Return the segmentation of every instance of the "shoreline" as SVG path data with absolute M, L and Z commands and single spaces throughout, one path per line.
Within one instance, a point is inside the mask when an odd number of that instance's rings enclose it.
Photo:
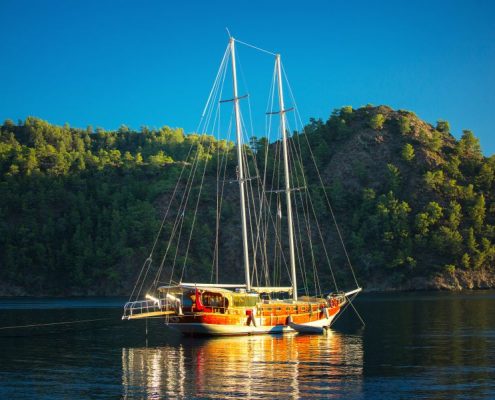
M 416 277 L 405 283 L 399 284 L 393 284 L 389 281 L 385 280 L 372 281 L 369 285 L 363 285 L 363 294 L 395 293 L 430 292 L 473 292 L 487 290 L 495 290 L 495 272 L 485 270 L 475 271 L 462 271 L 458 270 L 453 272 L 446 272 L 439 274 L 432 278 Z M 3 284 L 0 288 L 0 299 L 22 298 L 45 299 L 71 299 L 82 298 L 86 299 L 97 298 L 115 298 L 120 297 L 125 299 L 129 296 L 121 293 L 112 294 L 78 293 L 59 294 L 61 295 L 49 294 L 34 294 L 27 292 L 24 288 L 16 287 L 7 287 Z

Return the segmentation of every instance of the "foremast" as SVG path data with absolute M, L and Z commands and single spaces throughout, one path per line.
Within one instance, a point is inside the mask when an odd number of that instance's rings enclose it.
M 295 260 L 295 253 L 292 210 L 291 199 L 291 192 L 288 153 L 287 135 L 285 113 L 286 113 L 284 101 L 281 67 L 280 54 L 276 54 L 276 66 L 278 86 L 278 94 L 280 111 L 279 111 L 282 136 L 283 150 L 284 168 L 285 182 L 286 204 L 287 212 L 288 234 L 289 239 L 290 265 L 292 280 L 293 301 L 297 301 L 297 282 Z
M 236 61 L 235 56 L 235 40 L 232 36 L 229 41 L 232 67 L 233 93 L 233 97 L 235 116 L 237 146 L 238 168 L 238 178 L 240 189 L 241 222 L 242 228 L 243 254 L 245 273 L 245 282 L 247 291 L 251 291 L 250 274 L 250 268 L 248 244 L 247 222 L 245 198 L 245 184 L 244 167 L 242 155 L 242 132 L 240 116 L 239 101 L 237 86 Z

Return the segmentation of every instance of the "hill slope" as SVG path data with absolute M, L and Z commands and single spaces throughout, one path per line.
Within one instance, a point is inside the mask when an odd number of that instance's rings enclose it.
M 203 138 L 166 127 L 156 130 L 145 128 L 136 133 L 123 126 L 115 132 L 54 126 L 34 117 L 18 124 L 6 120 L 0 131 L 0 289 L 3 294 L 56 295 L 79 294 L 127 294 L 143 261 L 148 255 L 172 186 L 191 148 L 207 160 L 217 149 L 231 151 L 232 144 L 209 137 Z M 441 120 L 433 127 L 410 112 L 368 106 L 357 110 L 347 107 L 335 111 L 327 121 L 313 120 L 305 127 L 305 134 L 311 146 L 359 279 L 364 287 L 384 289 L 460 288 L 495 287 L 495 157 L 483 158 L 478 141 L 470 131 L 465 131 L 458 142 L 450 133 L 448 123 Z M 188 279 L 209 279 L 213 270 L 208 258 L 214 233 L 208 223 L 197 227 L 190 257 L 200 269 Z M 240 240 L 222 241 L 224 264 L 238 265 Z M 226 238 L 237 238 L 237 211 L 233 207 L 227 211 L 228 222 L 221 234 Z M 331 249 L 338 240 L 329 223 L 323 226 Z M 330 221 L 329 209 L 321 205 L 322 221 Z M 344 256 L 337 251 L 331 255 L 335 263 L 343 263 Z M 309 182 L 316 183 L 317 177 L 308 162 Z M 302 149 L 305 161 L 310 159 L 304 139 Z M 228 168 L 233 169 L 235 156 L 231 154 Z M 266 144 L 260 139 L 252 144 L 261 147 Z M 234 205 L 236 193 L 227 192 Z M 202 213 L 215 212 L 204 206 Z M 293 136 L 293 141 L 303 138 L 302 134 Z

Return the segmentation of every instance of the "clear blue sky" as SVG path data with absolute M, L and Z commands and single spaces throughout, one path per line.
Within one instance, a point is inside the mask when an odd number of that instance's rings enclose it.
M 266 1 L 186 1 L 0 0 L 0 121 L 9 118 L 17 120 L 33 114 L 52 123 L 83 127 L 89 125 L 113 130 L 123 123 L 137 130 L 141 125 L 183 127 L 188 133 L 195 129 L 219 62 L 227 43 L 226 25 L 237 38 L 282 53 L 303 119 L 307 121 L 311 117 L 327 119 L 332 109 L 346 105 L 383 104 L 412 111 L 433 124 L 439 119 L 448 120 L 456 137 L 465 129 L 472 129 L 479 138 L 486 156 L 495 153 L 495 1 L 396 1 L 292 1 L 288 0 Z

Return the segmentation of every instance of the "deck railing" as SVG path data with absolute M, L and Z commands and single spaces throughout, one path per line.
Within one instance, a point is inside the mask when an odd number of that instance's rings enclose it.
M 170 311 L 173 310 L 170 303 L 164 301 L 144 300 L 137 301 L 127 302 L 124 307 L 124 313 L 121 319 L 131 319 L 132 317 L 145 316 L 146 314 L 150 314 Z

